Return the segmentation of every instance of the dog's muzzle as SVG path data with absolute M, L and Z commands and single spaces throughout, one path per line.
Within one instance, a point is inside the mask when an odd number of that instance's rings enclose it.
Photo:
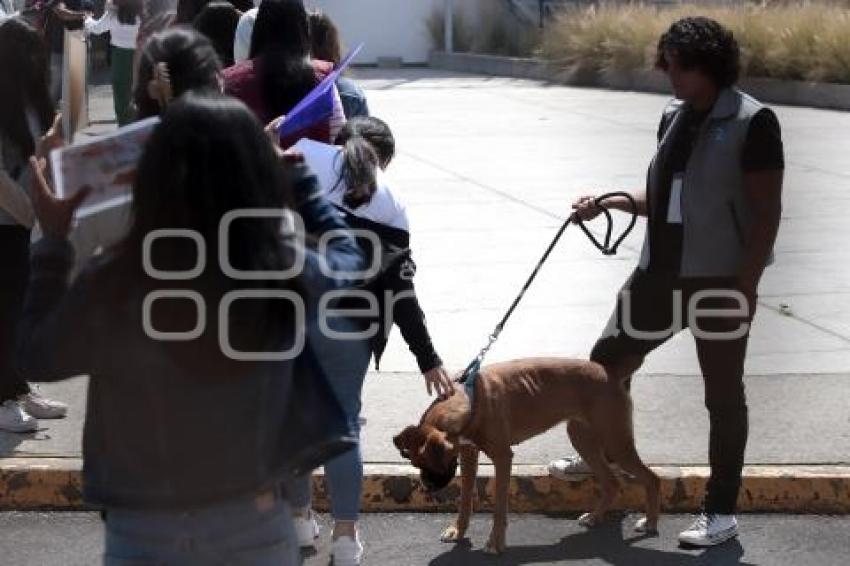
M 420 478 L 425 489 L 430 493 L 436 492 L 445 488 L 452 480 L 456 475 L 458 464 L 457 459 L 452 462 L 451 468 L 444 473 L 440 473 L 429 470 L 420 469 Z

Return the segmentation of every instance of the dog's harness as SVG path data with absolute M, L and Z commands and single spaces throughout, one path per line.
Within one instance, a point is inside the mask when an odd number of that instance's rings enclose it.
M 636 201 L 630 194 L 623 192 L 610 192 L 602 195 L 595 199 L 595 205 L 600 208 L 605 215 L 607 222 L 607 227 L 604 240 L 601 244 L 584 224 L 583 220 L 575 213 L 569 216 L 558 231 L 517 296 L 503 317 L 489 336 L 486 344 L 457 380 L 463 385 L 470 402 L 470 411 L 474 410 L 475 386 L 485 356 L 499 337 L 507 322 L 566 229 L 572 223 L 576 223 L 595 246 L 604 255 L 615 255 L 619 246 L 632 230 L 636 223 L 638 214 Z M 631 206 L 631 221 L 620 236 L 611 244 L 611 238 L 613 231 L 613 218 L 608 209 L 599 204 L 615 196 L 625 196 Z

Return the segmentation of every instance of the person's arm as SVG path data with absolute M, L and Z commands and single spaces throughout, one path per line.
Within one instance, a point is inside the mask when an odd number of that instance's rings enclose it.
M 599 195 L 583 195 L 576 199 L 572 206 L 574 213 L 578 215 L 582 220 L 591 220 L 602 213 L 602 207 L 611 210 L 617 210 L 631 214 L 632 212 L 632 204 L 626 197 L 620 196 L 612 197 L 606 200 L 599 206 L 596 205 L 595 200 Z M 637 209 L 637 215 L 646 217 L 648 215 L 646 195 L 646 189 L 641 189 L 634 191 L 626 191 L 634 198 Z
M 751 221 L 748 231 L 744 236 L 744 257 L 738 277 L 738 287 L 751 301 L 755 298 L 757 287 L 770 256 L 778 231 L 782 208 L 781 198 L 785 164 L 783 143 L 778 119 L 772 110 L 764 108 L 752 118 L 742 152 L 741 165 L 744 175 L 744 193 L 751 215 Z
M 96 20 L 90 16 L 86 17 L 84 24 L 84 28 L 87 34 L 100 35 L 111 31 L 115 20 L 114 11 L 108 7 L 100 18 Z
M 746 173 L 744 179 L 745 194 L 751 213 L 751 222 L 748 232 L 745 236 L 744 258 L 738 277 L 738 288 L 749 298 L 755 297 L 758 284 L 768 261 L 776 239 L 780 222 L 782 208 L 781 199 L 784 170 L 767 170 Z
M 53 14 L 58 17 L 62 22 L 75 23 L 84 21 L 86 17 L 86 13 L 82 11 L 69 10 L 64 2 L 60 1 L 53 5 L 52 10 Z
M 84 272 L 69 291 L 67 282 L 74 258 L 73 249 L 67 238 L 75 211 L 88 194 L 84 190 L 69 199 L 60 200 L 54 197 L 44 177 L 44 165 L 38 165 L 34 157 L 31 164 L 34 176 L 33 189 L 33 205 L 44 234 L 43 238 L 33 246 L 31 253 L 31 272 L 21 317 L 17 353 L 18 365 L 23 377 L 29 381 L 55 381 L 82 374 L 90 370 L 89 357 L 93 341 L 89 331 L 90 307 L 95 299 L 88 278 Z

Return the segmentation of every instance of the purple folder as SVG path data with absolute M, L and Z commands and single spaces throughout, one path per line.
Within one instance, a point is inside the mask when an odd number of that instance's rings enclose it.
M 334 70 L 324 79 L 303 99 L 289 112 L 285 120 L 279 125 L 278 134 L 280 139 L 288 138 L 311 127 L 316 124 L 328 119 L 333 115 L 333 88 L 340 75 L 350 64 L 363 47 L 362 42 L 348 54 Z

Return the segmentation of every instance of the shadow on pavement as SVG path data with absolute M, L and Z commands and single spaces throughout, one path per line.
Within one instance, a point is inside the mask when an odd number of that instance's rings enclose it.
M 683 549 L 679 551 L 648 548 L 633 545 L 652 536 L 645 535 L 624 538 L 622 518 L 593 529 L 569 535 L 556 544 L 509 546 L 503 555 L 496 557 L 486 554 L 480 549 L 473 549 L 468 541 L 461 542 L 430 562 L 429 566 L 522 565 L 526 564 L 559 563 L 583 560 L 598 560 L 616 566 L 752 566 L 741 560 L 745 552 L 738 539 L 692 554 Z

